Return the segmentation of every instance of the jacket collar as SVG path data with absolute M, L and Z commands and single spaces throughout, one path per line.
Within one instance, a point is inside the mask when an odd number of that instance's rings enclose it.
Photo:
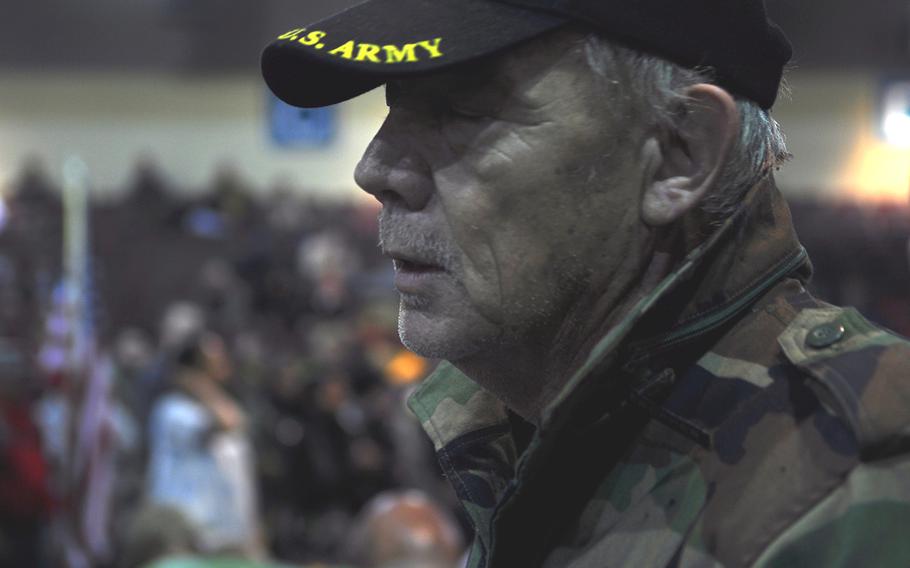
M 593 347 L 585 363 L 574 374 L 544 412 L 540 431 L 547 432 L 558 431 L 576 416 L 579 407 L 598 386 L 600 371 L 617 363 L 620 355 L 633 361 L 638 353 L 654 353 L 720 327 L 740 314 L 757 298 L 786 276 L 793 275 L 807 281 L 811 273 L 811 266 L 794 230 L 788 207 L 772 180 L 768 179 L 753 188 L 738 211 L 684 259 L 677 269 L 665 278 L 650 295 L 643 299 Z M 445 361 L 411 396 L 408 403 L 439 451 L 463 438 L 509 428 L 508 413 L 498 400 Z

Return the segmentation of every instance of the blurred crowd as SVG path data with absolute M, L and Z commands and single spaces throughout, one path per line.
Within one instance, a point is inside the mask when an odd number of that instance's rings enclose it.
M 60 193 L 37 162 L 27 165 L 0 207 L 0 566 L 146 566 L 170 555 L 191 558 L 225 555 L 257 562 L 449 568 L 458 567 L 469 530 L 434 460 L 432 447 L 403 403 L 408 393 L 434 365 L 402 349 L 396 333 L 397 304 L 391 267 L 376 248 L 376 206 L 317 200 L 285 187 L 258 194 L 229 166 L 216 173 L 210 187 L 194 191 L 175 187 L 152 162 L 141 162 L 129 188 L 91 206 L 87 298 L 93 343 L 91 368 L 80 373 L 67 364 L 73 330 L 61 284 L 63 213 Z M 803 201 L 792 203 L 797 229 L 816 266 L 814 291 L 830 302 L 856 306 L 874 321 L 910 336 L 910 268 L 907 245 L 910 217 L 907 207 L 866 207 Z
M 280 188 L 260 199 L 230 167 L 218 172 L 210 188 L 196 192 L 178 191 L 151 163 L 141 163 L 131 186 L 117 198 L 91 204 L 88 309 L 97 346 L 90 375 L 69 372 L 65 363 L 70 331 L 60 287 L 63 235 L 61 194 L 38 164 L 29 164 L 5 202 L 0 229 L 0 365 L 4 365 L 0 438 L 0 565 L 38 566 L 77 565 L 140 566 L 163 554 L 223 555 L 300 564 L 319 562 L 372 566 L 404 556 L 424 559 L 422 566 L 454 566 L 461 553 L 466 529 L 435 461 L 431 444 L 403 403 L 409 391 L 431 370 L 431 363 L 405 351 L 397 340 L 397 303 L 391 267 L 376 248 L 376 206 L 311 200 Z M 373 546 L 377 531 L 393 531 L 398 545 Z M 79 468 L 79 454 L 93 456 Z M 94 446 L 79 437 L 101 439 Z

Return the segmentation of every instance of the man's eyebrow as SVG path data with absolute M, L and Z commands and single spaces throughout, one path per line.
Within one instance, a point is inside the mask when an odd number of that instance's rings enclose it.
M 400 79 L 393 79 L 386 83 L 385 88 L 386 104 L 389 106 L 405 104 L 406 100 L 413 97 L 434 96 L 436 91 L 443 92 L 443 89 L 434 89 L 422 88 L 417 82 L 419 79 L 404 80 Z
M 422 87 L 419 82 L 421 78 L 413 79 L 393 79 L 388 81 L 385 86 L 386 94 L 386 102 L 389 107 L 395 104 L 401 104 L 403 100 L 409 97 L 420 96 L 433 96 L 437 93 L 444 93 L 448 89 Z
M 470 75 L 448 77 L 442 82 L 428 85 L 419 83 L 420 79 L 404 80 L 389 80 L 385 86 L 385 94 L 387 106 L 402 104 L 403 100 L 413 96 L 426 97 L 442 100 L 454 96 L 463 96 L 469 94 L 475 89 L 483 87 L 487 82 Z
M 464 65 L 454 68 L 441 77 L 424 76 L 390 79 L 385 85 L 386 106 L 391 107 L 407 104 L 407 100 L 412 97 L 423 99 L 428 102 L 432 99 L 435 104 L 447 104 L 454 99 L 465 100 L 505 101 L 512 98 L 514 85 L 510 81 L 510 75 L 506 73 L 500 61 L 494 60 L 476 63 L 471 66 Z M 515 102 L 521 102 L 520 96 Z

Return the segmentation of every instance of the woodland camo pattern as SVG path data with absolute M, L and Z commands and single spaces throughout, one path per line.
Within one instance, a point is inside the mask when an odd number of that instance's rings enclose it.
M 515 421 L 497 399 L 445 362 L 408 401 L 435 445 L 441 463 L 477 531 L 468 565 L 474 568 L 740 567 L 910 567 L 910 376 L 910 343 L 866 321 L 857 311 L 823 304 L 803 289 L 812 270 L 792 229 L 788 208 L 770 181 L 755 188 L 740 212 L 601 342 L 548 411 L 526 449 L 518 446 Z M 812 330 L 825 325 L 843 326 L 843 336 L 820 348 L 807 339 Z

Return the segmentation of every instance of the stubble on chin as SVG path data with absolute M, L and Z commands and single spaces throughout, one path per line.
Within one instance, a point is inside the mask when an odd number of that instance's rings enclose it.
M 424 311 L 430 309 L 431 302 L 429 298 L 422 295 L 399 292 L 400 300 L 400 313 L 404 310 L 408 309 Z
M 443 359 L 453 362 L 476 356 L 493 348 L 499 339 L 500 330 L 489 322 L 482 319 L 474 310 L 458 301 L 448 302 L 443 306 L 438 303 L 446 300 L 439 298 L 431 298 L 409 294 L 401 294 L 398 324 L 399 337 L 405 347 L 418 355 L 431 359 Z

